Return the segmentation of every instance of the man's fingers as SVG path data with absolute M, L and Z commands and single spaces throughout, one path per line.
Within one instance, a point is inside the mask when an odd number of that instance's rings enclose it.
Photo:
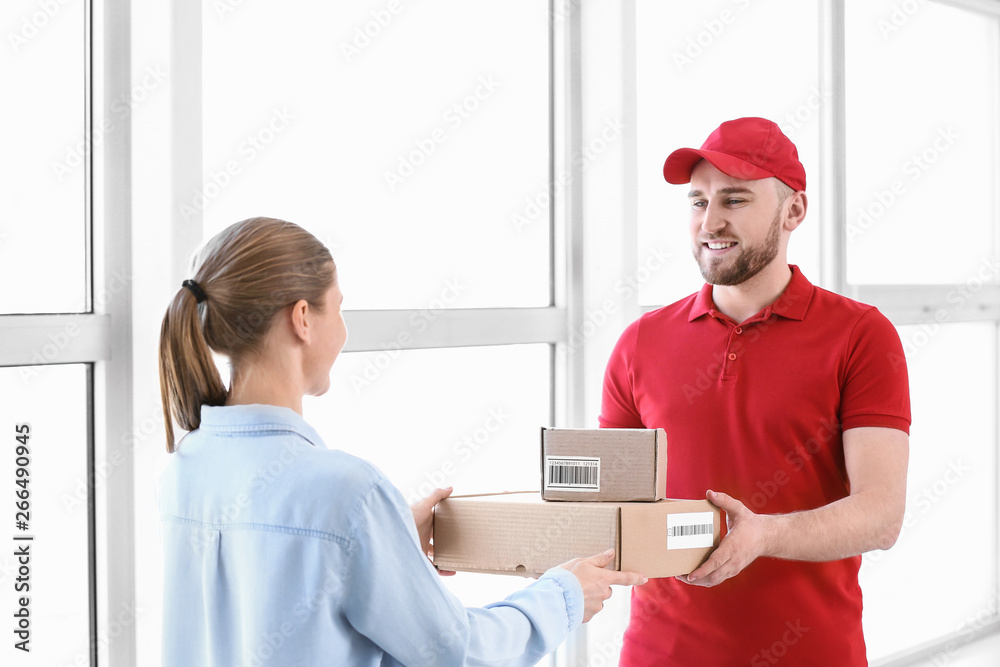
M 719 546 L 704 563 L 685 577 L 687 583 L 693 582 L 706 576 L 719 569 L 728 562 L 732 555 L 730 549 L 725 549 Z
M 737 512 L 741 510 L 745 507 L 741 502 L 724 493 L 708 490 L 706 494 L 707 499 L 713 504 L 728 513 Z

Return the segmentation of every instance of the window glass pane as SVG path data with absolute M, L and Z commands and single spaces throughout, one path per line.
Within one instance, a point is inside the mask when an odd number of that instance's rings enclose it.
M 4 46 L 0 50 L 0 90 L 5 91 L 6 103 L 0 105 L 0 127 L 4 128 L 3 155 L 0 166 L 0 284 L 9 286 L 0 291 L 0 313 L 83 312 L 86 305 L 86 219 L 84 163 L 90 153 L 84 131 L 84 56 L 84 2 L 62 2 L 40 3 L 36 0 L 9 0 L 0 5 L 0 26 L 4 26 Z
M 860 577 L 865 597 L 865 632 L 870 658 L 876 659 L 954 632 L 975 632 L 980 626 L 984 610 L 996 610 L 997 516 L 996 487 L 997 456 L 996 451 L 996 329 L 993 323 L 906 326 L 898 328 L 906 353 L 910 381 L 913 423 L 911 431 L 906 516 L 902 532 L 893 549 L 865 554 Z
M 892 0 L 852 0 L 846 3 L 847 74 L 847 275 L 850 283 L 954 283 L 965 279 L 969 266 L 995 257 L 997 214 L 997 129 L 1000 62 L 997 45 L 1000 23 L 998 19 L 934 2 L 899 3 Z
M 830 97 L 818 84 L 818 3 L 780 0 L 765 3 L 725 0 L 686 3 L 637 0 L 636 9 L 638 172 L 638 230 L 640 267 L 651 250 L 659 248 L 672 255 L 665 268 L 654 273 L 639 289 L 640 305 L 668 304 L 697 290 L 704 282 L 690 253 L 688 189 L 663 181 L 662 164 L 671 151 L 683 147 L 698 147 L 722 121 L 745 116 L 761 116 L 775 121 L 796 145 L 806 171 L 809 212 L 804 223 L 792 236 L 788 253 L 789 263 L 798 264 L 809 279 L 819 282 L 819 184 L 818 161 L 819 109 Z
M 30 654 L 14 649 L 14 641 L 5 641 L 0 649 L 0 665 L 89 665 L 89 545 L 87 504 L 88 418 L 88 382 L 86 366 L 78 365 L 0 368 L 0 477 L 4 502 L 2 538 L 4 546 L 0 554 L 0 587 L 4 592 L 4 616 L 11 625 L 6 634 L 12 638 L 13 616 L 20 607 L 15 604 L 22 595 L 29 597 Z M 27 460 L 18 460 L 16 425 L 28 424 Z M 15 516 L 15 502 L 28 502 L 28 517 Z M 24 547 L 29 553 L 27 565 L 13 554 Z M 17 468 L 26 463 L 27 477 L 17 475 Z M 15 585 L 29 585 L 29 590 L 16 590 Z M 27 525 L 22 530 L 15 521 L 24 520 Z M 24 501 L 14 496 L 27 490 Z M 15 482 L 28 479 L 23 486 Z M 32 540 L 14 540 L 30 536 Z
M 305 418 L 313 424 L 331 448 L 341 449 L 375 463 L 393 482 L 411 504 L 437 487 L 453 486 L 457 494 L 539 489 L 539 427 L 550 424 L 550 345 L 533 345 L 417 350 L 394 353 L 386 352 L 344 353 L 333 368 L 331 392 L 321 398 L 305 400 Z M 521 578 L 462 573 L 444 580 L 467 606 L 476 606 L 499 600 L 527 583 Z
M 529 0 L 499 3 L 473 3 L 451 0 L 415 3 L 355 2 L 294 2 L 245 4 L 220 12 L 220 3 L 204 4 L 204 186 L 181 212 L 186 217 L 203 208 L 206 237 L 237 220 L 257 215 L 271 215 L 300 223 L 326 242 L 353 285 L 351 308 L 421 308 L 442 280 L 456 278 L 469 289 L 448 307 L 544 306 L 549 304 L 548 141 L 548 5 Z

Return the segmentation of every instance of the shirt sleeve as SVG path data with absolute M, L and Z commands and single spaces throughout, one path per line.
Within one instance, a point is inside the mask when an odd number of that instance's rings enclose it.
M 396 489 L 384 478 L 374 485 L 355 516 L 349 560 L 351 572 L 345 575 L 347 621 L 395 660 L 406 665 L 532 665 L 557 647 L 583 619 L 583 592 L 573 573 L 555 567 L 532 584 L 501 601 L 482 608 L 464 608 L 458 599 L 446 589 L 436 571 L 421 551 L 411 511 Z
M 890 321 L 876 309 L 872 308 L 859 318 L 850 336 L 847 363 L 842 390 L 840 419 L 843 430 L 860 427 L 881 427 L 898 429 L 908 433 L 911 420 L 907 367 L 903 349 L 897 331 Z
M 604 378 L 599 426 L 603 428 L 645 428 L 637 407 L 633 390 L 632 360 L 635 352 L 640 321 L 636 320 L 624 331 L 614 348 L 607 365 Z

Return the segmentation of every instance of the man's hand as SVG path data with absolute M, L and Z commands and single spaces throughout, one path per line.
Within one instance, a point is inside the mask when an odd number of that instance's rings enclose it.
M 746 508 L 744 504 L 726 494 L 710 490 L 706 493 L 708 500 L 726 512 L 728 533 L 706 562 L 688 575 L 681 575 L 675 578 L 685 583 L 708 587 L 716 585 L 738 574 L 759 556 L 768 555 L 766 527 L 769 519 L 768 515 L 758 515 Z
M 448 497 L 453 491 L 452 486 L 444 489 L 438 488 L 425 498 L 411 506 L 422 550 L 433 563 L 433 547 L 431 543 L 433 536 L 433 508 L 442 500 Z M 441 576 L 449 576 L 454 575 L 455 571 L 437 570 Z
M 646 583 L 647 578 L 638 573 L 630 572 L 621 572 L 604 569 L 614 561 L 614 549 L 609 549 L 604 552 L 588 558 L 578 558 L 558 566 L 572 572 L 581 584 L 584 596 L 584 606 L 583 623 L 587 622 L 597 613 L 603 609 L 604 601 L 608 599 L 612 593 L 611 585 L 640 585 Z

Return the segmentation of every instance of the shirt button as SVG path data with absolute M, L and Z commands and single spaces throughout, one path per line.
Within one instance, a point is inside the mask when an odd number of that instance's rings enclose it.
M 731 353 L 727 356 L 731 360 L 736 360 L 737 356 L 735 353 Z
M 737 334 L 741 334 L 743 330 L 742 329 L 741 327 L 737 326 L 735 329 L 735 333 Z

